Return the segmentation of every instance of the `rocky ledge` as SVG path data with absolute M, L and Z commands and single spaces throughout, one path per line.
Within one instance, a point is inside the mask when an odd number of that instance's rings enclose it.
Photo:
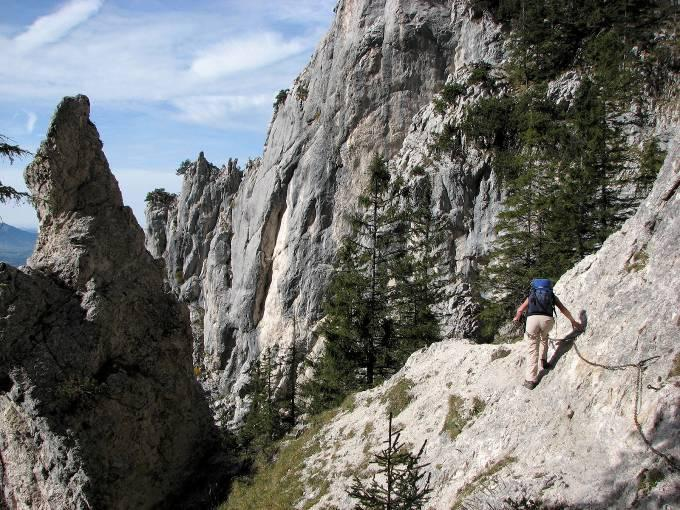
M 355 476 L 368 481 L 377 469 L 372 456 L 385 446 L 389 410 L 401 432 L 401 442 L 416 450 L 427 440 L 422 460 L 431 476 L 432 495 L 425 509 L 508 508 L 503 500 L 527 498 L 545 505 L 530 508 L 604 509 L 617 508 L 671 509 L 680 503 L 680 349 L 677 340 L 680 333 L 680 278 L 677 240 L 680 235 L 680 139 L 676 136 L 651 194 L 619 232 L 612 235 L 598 252 L 584 259 L 560 279 L 555 291 L 573 311 L 580 310 L 587 329 L 575 337 L 567 320 L 560 317 L 549 354 L 555 368 L 541 373 L 540 383 L 532 392 L 522 386 L 526 350 L 524 344 L 476 345 L 458 340 L 447 340 L 415 353 L 400 372 L 377 388 L 357 394 L 323 426 L 311 429 L 289 445 L 309 453 L 288 478 L 297 479 L 304 508 L 348 508 L 354 503 L 347 494 Z M 284 450 L 279 457 L 289 458 Z

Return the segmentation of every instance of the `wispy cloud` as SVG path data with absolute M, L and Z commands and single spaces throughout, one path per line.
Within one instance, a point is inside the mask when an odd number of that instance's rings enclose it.
M 72 0 L 54 12 L 38 18 L 29 26 L 27 30 L 17 36 L 13 41 L 17 49 L 21 52 L 26 52 L 56 41 L 62 38 L 73 29 L 93 16 L 102 6 L 103 0 Z
M 27 117 L 26 124 L 26 130 L 28 134 L 31 134 L 34 130 L 37 120 L 37 115 L 33 112 L 26 112 Z
M 291 0 L 283 0 L 279 9 L 269 0 L 255 3 L 248 12 L 240 12 L 246 7 L 236 2 L 211 9 L 193 9 L 189 12 L 162 10 L 130 11 L 99 0 L 72 0 L 61 8 L 34 21 L 28 29 L 14 38 L 0 37 L 0 97 L 4 100 L 42 100 L 53 105 L 64 95 L 86 93 L 95 103 L 112 102 L 138 106 L 140 111 L 156 105 L 161 113 L 170 111 L 176 120 L 216 127 L 222 122 L 229 122 L 235 112 L 245 112 L 243 105 L 254 107 L 258 115 L 265 111 L 271 113 L 271 97 L 278 89 L 286 87 L 305 65 L 329 19 L 335 0 L 320 0 L 316 10 L 326 11 L 325 21 L 308 6 L 303 10 L 307 13 L 290 23 L 284 20 L 290 18 Z M 266 8 L 276 15 L 269 18 Z M 312 0 L 301 0 L 305 6 Z
M 192 62 L 191 72 L 201 78 L 212 79 L 243 71 L 257 69 L 300 53 L 309 48 L 310 43 L 297 38 L 291 39 L 285 39 L 281 34 L 269 32 L 254 34 L 248 34 L 243 37 L 223 41 L 200 52 L 199 56 Z
M 243 113 L 248 112 L 250 116 L 258 110 L 261 114 L 271 110 L 272 98 L 268 95 L 260 95 L 214 96 L 200 96 L 179 98 L 172 101 L 173 105 L 179 110 L 179 115 L 183 120 L 193 123 L 215 126 L 233 123 L 233 119 L 241 117 Z

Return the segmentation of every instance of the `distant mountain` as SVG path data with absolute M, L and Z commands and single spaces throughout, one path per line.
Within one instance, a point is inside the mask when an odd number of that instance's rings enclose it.
M 32 254 L 37 237 L 36 233 L 19 229 L 5 223 L 0 223 L 0 260 L 15 266 L 23 265 L 31 254 Z

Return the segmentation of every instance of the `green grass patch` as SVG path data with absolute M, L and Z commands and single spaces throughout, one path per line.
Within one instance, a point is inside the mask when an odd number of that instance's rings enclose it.
M 306 486 L 303 482 L 302 475 L 306 459 L 321 451 L 321 444 L 317 436 L 322 428 L 336 417 L 339 411 L 337 409 L 323 413 L 314 419 L 309 428 L 298 438 L 280 444 L 278 452 L 273 463 L 263 458 L 256 460 L 256 472 L 252 478 L 235 481 L 228 500 L 220 506 L 218 510 L 288 510 L 295 507 L 306 493 L 315 493 L 315 497 L 307 502 L 303 508 L 312 507 L 328 490 L 327 478 L 318 471 L 312 474 Z
M 638 477 L 638 491 L 640 491 L 645 495 L 649 494 L 656 486 L 660 482 L 665 478 L 664 472 L 657 468 L 653 468 L 649 470 L 644 470 Z
M 346 397 L 343 401 L 340 406 L 340 409 L 344 411 L 351 412 L 356 408 L 356 398 L 354 394 L 351 394 Z
M 481 414 L 484 410 L 486 405 L 484 401 L 478 397 L 474 396 L 473 400 L 470 418 L 471 417 L 472 418 L 477 416 Z
M 393 417 L 399 415 L 402 411 L 406 409 L 412 400 L 411 390 L 415 385 L 413 381 L 407 378 L 401 378 L 382 396 L 380 400 L 382 404 L 386 404 L 388 413 L 392 413 Z
M 459 395 L 450 395 L 449 397 L 448 410 L 445 422 L 443 427 L 442 432 L 447 432 L 450 438 L 453 440 L 459 435 L 465 425 L 466 421 L 464 418 L 463 411 L 464 401 Z
M 515 457 L 507 456 L 496 462 L 481 472 L 470 481 L 463 486 L 458 492 L 456 500 L 450 510 L 457 510 L 463 508 L 463 504 L 466 498 L 473 494 L 477 489 L 484 486 L 490 479 L 504 468 L 517 460 Z
M 680 352 L 679 352 L 675 355 L 671 369 L 668 375 L 669 379 L 671 377 L 675 377 L 680 376 Z
M 366 440 L 371 433 L 372 433 L 374 429 L 374 425 L 373 422 L 368 422 L 365 426 L 363 431 L 362 434 L 362 439 Z
M 449 396 L 448 409 L 447 415 L 442 429 L 442 433 L 448 433 L 451 440 L 455 440 L 457 436 L 461 433 L 464 427 L 484 411 L 485 407 L 485 402 L 477 396 L 473 397 L 471 408 L 468 410 L 465 409 L 465 402 L 463 398 L 455 394 Z
M 624 265 L 624 268 L 628 273 L 633 272 L 637 272 L 645 268 L 649 259 L 649 255 L 644 248 L 635 252 L 630 258 Z

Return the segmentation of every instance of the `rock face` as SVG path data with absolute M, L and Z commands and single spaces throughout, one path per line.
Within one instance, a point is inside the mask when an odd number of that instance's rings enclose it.
M 680 257 L 677 244 L 680 235 L 680 139 L 677 135 L 653 190 L 636 214 L 595 253 L 583 260 L 561 278 L 555 290 L 565 304 L 588 320 L 585 332 L 573 339 L 568 321 L 560 317 L 549 354 L 555 369 L 543 372 L 541 382 L 532 392 L 522 386 L 526 350 L 524 344 L 478 345 L 448 340 L 413 354 L 402 371 L 378 388 L 357 394 L 349 410 L 342 411 L 308 441 L 314 445 L 300 473 L 307 501 L 316 503 L 312 508 L 349 508 L 352 502 L 347 495 L 354 474 L 367 480 L 375 470 L 371 455 L 384 447 L 388 406 L 402 402 L 394 421 L 403 431 L 400 440 L 416 449 L 427 439 L 423 460 L 432 476 L 433 495 L 425 508 L 501 508 L 506 497 L 518 500 L 524 495 L 546 503 L 586 509 L 630 508 L 671 509 L 680 504 L 680 397 L 680 309 Z M 638 420 L 642 431 L 653 447 L 676 463 L 676 471 L 647 447 L 634 425 L 637 368 L 610 370 L 589 364 L 583 360 L 616 367 L 650 359 L 641 375 Z M 320 490 L 318 480 L 329 481 L 329 487 Z
M 46 138 L 24 176 L 36 201 L 40 224 L 38 244 L 28 266 L 20 270 L 3 265 L 0 272 L 0 468 L 3 503 L 10 508 L 148 508 L 161 503 L 181 486 L 202 454 L 211 428 L 208 406 L 194 377 L 191 359 L 191 336 L 186 308 L 164 289 L 162 269 L 145 249 L 144 236 L 130 209 L 123 205 L 117 182 L 110 172 L 96 128 L 89 119 L 89 100 L 83 96 L 64 99 L 57 109 Z
M 384 0 L 347 0 L 338 2 L 335 20 L 306 69 L 297 78 L 284 101 L 277 106 L 269 131 L 262 160 L 246 168 L 241 179 L 227 169 L 216 171 L 201 157 L 185 175 L 184 186 L 175 206 L 152 206 L 147 212 L 147 246 L 151 253 L 164 256 L 170 281 L 178 294 L 191 305 L 195 332 L 199 333 L 198 360 L 207 370 L 210 387 L 227 394 L 238 415 L 240 404 L 238 392 L 246 365 L 263 349 L 275 343 L 286 345 L 293 337 L 293 316 L 297 319 L 299 336 L 311 347 L 315 340 L 312 331 L 320 316 L 320 305 L 337 243 L 346 228 L 344 214 L 353 206 L 367 178 L 366 167 L 373 154 L 382 152 L 389 158 L 396 158 L 410 129 L 413 116 L 440 90 L 449 75 L 476 61 L 498 62 L 501 52 L 499 29 L 487 19 L 471 20 L 465 1 Z M 456 238 L 465 236 L 473 229 L 480 234 L 451 248 L 461 271 L 485 242 L 482 222 L 473 225 L 469 219 L 486 217 L 500 198 L 492 174 L 481 158 L 470 165 L 469 175 L 456 177 L 460 165 L 442 165 L 437 191 L 442 197 L 441 209 L 455 221 Z M 395 172 L 409 169 L 408 154 L 402 150 Z M 458 180 L 474 181 L 477 192 L 458 189 Z M 465 310 L 471 304 L 462 297 L 450 306 Z M 461 335 L 473 325 L 461 322 Z
M 489 252 L 504 194 L 491 165 L 492 157 L 458 135 L 457 149 L 432 150 L 439 135 L 454 126 L 460 126 L 466 106 L 486 96 L 502 94 L 507 81 L 499 69 L 504 62 L 504 42 L 500 27 L 486 16 L 473 17 L 465 0 L 341 0 L 336 7 L 336 18 L 310 62 L 275 109 L 262 158 L 249 164 L 241 174 L 234 163 L 219 171 L 201 156 L 186 172 L 182 191 L 175 204 L 153 205 L 147 210 L 147 247 L 151 253 L 165 260 L 168 279 L 178 297 L 189 305 L 196 340 L 195 363 L 204 369 L 204 384 L 212 393 L 225 396 L 231 415 L 237 420 L 244 409 L 240 394 L 249 362 L 268 346 L 278 344 L 282 353 L 294 337 L 311 351 L 317 345 L 314 329 L 321 317 L 321 305 L 338 243 L 347 228 L 345 213 L 353 207 L 367 180 L 367 164 L 374 153 L 383 153 L 390 161 L 390 172 L 414 186 L 423 174 L 433 182 L 434 214 L 448 219 L 452 300 L 446 304 L 448 318 L 443 332 L 446 337 L 470 337 L 478 327 L 476 304 L 471 291 L 480 260 Z M 653 130 L 664 146 L 677 123 L 677 109 L 667 105 L 668 112 L 655 111 L 647 126 L 626 126 L 631 147 Z M 558 101 L 571 101 L 581 76 L 577 70 L 569 70 L 549 85 L 549 94 Z M 433 101 L 446 83 L 465 84 L 464 91 L 442 108 Z M 479 63 L 487 65 L 496 84 L 492 87 L 468 79 Z

